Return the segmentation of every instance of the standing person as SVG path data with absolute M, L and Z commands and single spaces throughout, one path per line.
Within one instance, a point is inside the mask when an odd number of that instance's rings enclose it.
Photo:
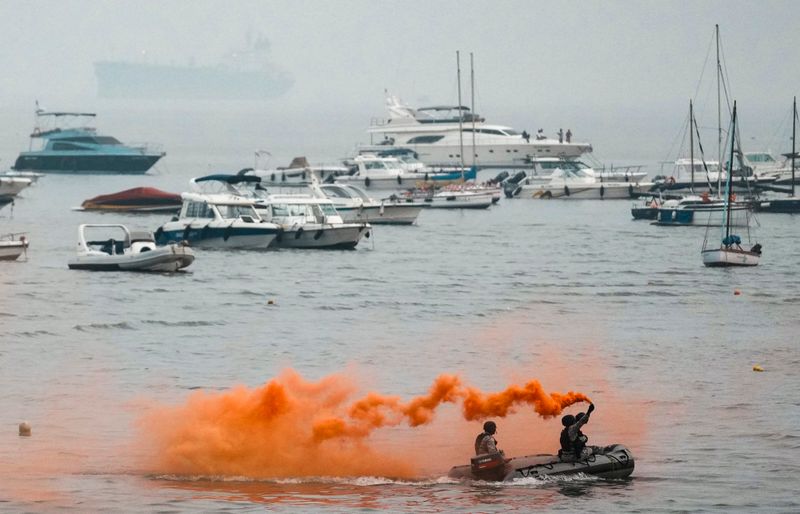
M 522 138 L 526 140 L 526 142 L 529 142 L 530 140 L 530 134 L 528 134 L 526 130 L 523 130 L 522 134 Z
M 475 442 L 475 451 L 476 455 L 498 453 L 502 453 L 502 451 L 498 450 L 496 446 L 497 442 L 494 437 L 497 429 L 496 427 L 496 423 L 492 421 L 486 421 L 483 426 L 484 431 L 477 436 Z
M 571 129 L 568 129 L 566 133 L 566 142 L 568 143 L 572 142 L 571 141 L 572 134 Z
M 558 132 L 558 135 L 559 143 L 563 143 L 563 141 L 564 133 L 562 128 L 560 128 Z

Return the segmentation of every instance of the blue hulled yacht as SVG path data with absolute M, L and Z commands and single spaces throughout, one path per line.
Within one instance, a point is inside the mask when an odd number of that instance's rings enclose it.
M 105 135 L 98 135 L 95 128 L 88 126 L 87 122 L 95 117 L 96 113 L 64 112 L 48 112 L 36 109 L 36 125 L 31 135 L 31 150 L 21 152 L 13 166 L 13 170 L 52 173 L 75 174 L 144 174 L 160 159 L 166 154 L 151 145 L 126 145 L 113 137 Z M 39 149 L 33 149 L 37 141 Z

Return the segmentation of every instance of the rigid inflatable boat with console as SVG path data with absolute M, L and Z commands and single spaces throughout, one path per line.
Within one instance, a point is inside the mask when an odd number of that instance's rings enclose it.
M 620 444 L 614 444 L 604 448 L 603 453 L 582 459 L 562 459 L 556 455 L 543 454 L 518 457 L 506 459 L 502 453 L 483 454 L 472 458 L 470 465 L 454 466 L 448 473 L 449 478 L 494 481 L 508 481 L 521 478 L 581 474 L 616 479 L 629 477 L 634 469 L 634 457 L 628 448 Z

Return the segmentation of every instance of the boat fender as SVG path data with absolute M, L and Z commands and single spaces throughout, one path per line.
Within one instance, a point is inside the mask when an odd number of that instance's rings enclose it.
M 365 183 L 365 187 L 369 187 L 370 185 L 370 178 L 368 177 L 366 177 L 364 183 Z
M 306 178 L 306 173 L 304 170 L 301 174 L 301 179 L 304 181 Z
M 633 185 L 631 184 L 629 184 L 628 190 L 629 196 L 630 198 L 634 198 L 634 192 Z
M 275 182 L 276 177 L 274 172 L 270 176 L 270 180 L 273 182 Z
M 319 240 L 322 236 L 324 233 L 325 232 L 321 229 L 317 231 L 316 232 L 313 237 L 315 241 L 316 240 Z
M 164 231 L 162 226 L 159 226 L 154 233 L 154 238 L 157 243 L 160 243 Z
M 286 177 L 285 172 L 281 174 L 281 181 L 284 182 L 286 181 Z
M 295 239 L 299 239 L 301 237 L 304 230 L 302 227 L 299 227 L 295 233 Z
M 402 178 L 399 174 L 397 177 L 397 182 L 400 186 L 402 183 Z
M 604 197 L 605 190 L 604 185 L 601 184 L 600 191 L 600 196 L 602 200 Z
M 223 234 L 223 240 L 227 242 L 231 235 L 232 235 L 233 229 L 233 223 L 232 223 L 226 227 Z
M 570 195 L 570 191 L 568 187 L 568 186 L 565 185 L 564 188 L 564 192 L 565 196 L 569 197 Z
M 427 184 L 429 177 L 428 172 L 426 172 L 424 176 L 424 180 Z
M 371 237 L 371 233 L 370 231 L 366 231 L 364 235 L 365 238 L 369 239 Z

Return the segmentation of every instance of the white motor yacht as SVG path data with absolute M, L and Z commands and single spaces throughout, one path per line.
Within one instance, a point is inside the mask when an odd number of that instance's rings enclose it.
M 181 195 L 183 202 L 180 214 L 157 229 L 155 233 L 156 240 L 159 244 L 186 241 L 193 247 L 212 249 L 267 249 L 281 231 L 277 225 L 262 219 L 253 207 L 253 200 L 229 193 L 210 194 L 187 192 Z
M 317 198 L 311 195 L 291 194 L 269 194 L 254 200 L 254 206 L 264 219 L 279 226 L 281 231 L 270 246 L 278 248 L 331 249 L 351 249 L 356 247 L 363 236 L 369 237 L 371 225 L 363 222 L 349 223 L 345 222 L 336 210 L 332 201 L 326 198 Z
M 425 202 L 394 195 L 378 200 L 369 197 L 367 193 L 359 187 L 351 184 L 324 184 L 319 186 L 320 192 L 333 202 L 334 206 L 345 222 L 367 222 L 371 224 L 390 224 L 409 225 L 415 223 L 421 211 L 430 205 Z
M 646 183 L 602 180 L 582 167 L 562 166 L 552 171 L 548 181 L 521 183 L 515 188 L 514 196 L 538 198 L 587 199 L 627 199 L 634 198 L 650 190 L 652 183 Z
M 457 166 L 473 160 L 470 155 L 474 154 L 477 168 L 498 168 L 527 167 L 527 159 L 539 157 L 577 157 L 592 150 L 591 144 L 584 142 L 574 142 L 563 134 L 559 138 L 547 137 L 541 132 L 534 137 L 525 131 L 521 133 L 507 126 L 490 124 L 464 106 L 435 106 L 415 109 L 405 104 L 396 96 L 387 95 L 386 103 L 389 115 L 388 119 L 374 120 L 368 130 L 373 142 L 369 145 L 362 146 L 361 150 L 378 150 L 390 148 L 406 148 L 414 151 L 425 164 L 435 166 Z M 467 159 L 462 159 L 462 149 Z
M 454 183 L 461 183 L 467 180 L 474 180 L 477 174 L 476 168 L 463 168 L 446 170 L 408 169 L 405 163 L 394 157 L 379 157 L 375 155 L 358 155 L 353 160 L 355 170 L 352 174 L 335 177 L 334 182 L 338 184 L 355 184 L 368 190 L 375 189 L 394 191 L 405 190 L 434 185 L 441 186 Z
M 77 255 L 68 262 L 68 269 L 100 271 L 153 271 L 172 272 L 189 266 L 194 260 L 194 255 L 191 249 L 184 245 L 171 243 L 161 246 L 157 246 L 152 235 L 148 232 L 131 232 L 126 226 L 119 224 L 81 224 L 78 229 L 78 238 Z

